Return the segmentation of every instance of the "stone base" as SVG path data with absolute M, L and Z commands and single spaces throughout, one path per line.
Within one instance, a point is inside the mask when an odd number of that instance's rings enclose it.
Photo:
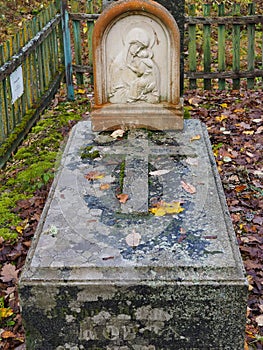
M 243 350 L 247 292 L 247 286 L 243 268 L 220 180 L 216 168 L 206 130 L 198 120 L 185 121 L 184 131 L 148 134 L 148 146 L 131 150 L 128 140 L 118 140 L 109 145 L 99 145 L 96 133 L 92 132 L 90 122 L 81 122 L 74 128 L 63 156 L 61 169 L 54 182 L 20 281 L 20 295 L 23 315 L 27 336 L 27 350 L 78 350 L 82 349 L 101 350 L 187 350 Z M 148 170 L 144 175 L 149 187 L 149 207 L 157 200 L 169 203 L 179 201 L 184 209 L 181 213 L 158 216 L 148 213 L 140 214 L 124 213 L 115 193 L 120 181 L 125 152 L 137 159 L 141 152 L 148 160 Z M 96 159 L 84 158 L 85 152 L 99 152 Z M 130 181 L 133 189 L 138 179 L 136 175 Z M 194 186 L 186 191 L 184 183 Z M 139 189 L 144 185 L 138 182 Z
M 94 108 L 94 109 L 91 115 L 92 125 L 93 131 L 113 130 L 120 128 L 126 129 L 139 128 L 146 128 L 150 130 L 183 130 L 183 110 L 182 103 L 175 105 L 166 103 L 158 104 L 138 103 L 136 104 L 106 104 L 100 107 Z

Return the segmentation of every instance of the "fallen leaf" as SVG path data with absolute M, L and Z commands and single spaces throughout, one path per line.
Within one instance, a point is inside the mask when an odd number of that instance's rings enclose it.
M 231 162 L 232 160 L 232 158 L 228 156 L 224 156 L 223 159 L 224 162 Z
M 199 102 L 201 102 L 201 99 L 200 99 L 196 97 L 193 97 L 188 100 L 189 104 L 194 105 L 192 106 L 198 107 L 199 106 Z
M 20 271 L 15 269 L 17 268 L 13 265 L 9 263 L 7 264 L 5 264 L 2 269 L 1 274 L 2 277 L 0 279 L 4 282 L 9 282 L 13 280 L 17 281 L 18 279 L 18 272 Z
M 29 219 L 27 219 L 23 221 L 20 225 L 16 226 L 16 231 L 21 234 L 22 234 L 25 229 L 29 227 L 28 220 Z
M 200 135 L 197 135 L 193 136 L 190 140 L 190 142 L 195 141 L 200 139 L 202 137 Z
M 128 194 L 121 193 L 121 194 L 116 195 L 116 196 L 119 200 L 120 203 L 125 204 L 127 201 L 129 197 Z
M 157 216 L 163 216 L 167 214 L 177 214 L 183 211 L 184 209 L 183 207 L 182 209 L 180 202 L 173 202 L 169 203 L 161 201 L 161 202 L 156 203 L 155 207 L 148 209 L 150 210 L 148 211 Z
M 118 129 L 113 132 L 112 133 L 110 136 L 115 139 L 123 137 L 123 136 L 125 132 L 125 131 L 121 129 Z
M 181 184 L 184 190 L 189 193 L 192 194 L 196 193 L 196 188 L 192 185 L 183 181 L 181 181 Z
M 247 342 L 245 340 L 244 349 L 245 350 L 249 350 L 249 347 Z
M 100 190 L 105 191 L 103 190 L 108 190 L 110 188 L 110 184 L 106 183 L 105 184 L 101 184 L 100 186 Z
M 243 113 L 246 111 L 242 108 L 238 108 L 234 110 L 234 113 Z
M 1 338 L 7 339 L 8 338 L 13 338 L 17 336 L 12 332 L 10 331 L 5 331 L 1 333 Z
M 257 316 L 255 320 L 258 325 L 258 326 L 262 327 L 263 325 L 263 315 L 259 315 L 258 318 Z
M 227 108 L 228 107 L 227 103 L 223 103 L 219 105 L 223 108 Z
M 141 235 L 138 233 L 134 231 L 133 232 L 127 235 L 125 239 L 127 244 L 132 247 L 137 247 L 140 243 L 141 239 Z
M 229 117 L 223 114 L 219 115 L 221 116 L 216 116 L 215 119 L 216 120 L 220 122 L 221 122 Z
M 240 192 L 247 188 L 247 185 L 239 185 L 235 187 L 235 191 L 238 192 Z
M 0 319 L 5 318 L 6 318 L 13 315 L 13 310 L 9 308 L 0 308 Z
M 91 171 L 85 175 L 85 178 L 89 180 L 89 181 L 101 179 L 105 177 L 106 176 L 102 173 L 98 171 Z
M 252 291 L 254 287 L 253 288 L 252 282 L 253 284 L 253 277 L 250 275 L 247 276 L 248 284 L 248 290 L 251 291 Z
M 253 135 L 254 133 L 254 131 L 253 130 L 249 131 L 250 130 L 246 130 L 241 133 L 248 135 Z
M 85 94 L 86 92 L 86 90 L 82 89 L 77 89 L 76 92 L 78 94 Z
M 261 134 L 263 131 L 263 126 L 261 126 L 256 130 L 255 134 Z
M 251 121 L 255 123 L 259 123 L 263 120 L 260 118 L 256 118 Z
M 164 175 L 170 172 L 170 170 L 166 170 L 165 169 L 161 170 L 158 170 L 149 172 L 150 175 L 153 176 L 159 176 Z

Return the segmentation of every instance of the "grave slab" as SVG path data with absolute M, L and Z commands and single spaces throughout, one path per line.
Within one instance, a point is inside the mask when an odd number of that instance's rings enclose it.
M 72 131 L 40 222 L 19 284 L 22 312 L 27 334 L 27 349 L 42 350 L 118 349 L 125 350 L 205 350 L 239 350 L 243 349 L 247 293 L 247 287 L 243 267 L 221 184 L 205 127 L 197 120 L 185 121 L 184 131 L 151 132 L 146 130 L 128 130 L 122 138 L 113 139 L 109 134 L 92 132 L 90 121 L 79 122 Z M 121 203 L 116 196 L 121 193 L 129 195 L 126 203 Z

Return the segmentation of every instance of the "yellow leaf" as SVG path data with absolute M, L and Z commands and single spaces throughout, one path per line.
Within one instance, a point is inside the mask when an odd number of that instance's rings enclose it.
M 12 315 L 13 315 L 13 311 L 9 308 L 0 308 L 0 319 L 2 318 L 6 318 Z
M 88 30 L 88 27 L 86 25 L 83 29 L 83 33 L 86 34 Z
M 177 214 L 183 211 L 185 209 L 181 207 L 180 202 L 173 202 L 169 203 L 163 202 L 159 202 L 156 207 L 148 209 L 150 210 L 148 211 L 157 216 L 163 216 L 167 214 Z
M 96 180 L 101 179 L 105 177 L 105 174 L 101 173 L 98 171 L 91 171 L 85 175 L 85 178 L 91 181 L 92 180 Z
M 165 209 L 162 207 L 158 208 L 152 208 L 148 210 L 153 214 L 157 216 L 164 216 L 166 213 Z
M 190 140 L 191 142 L 197 140 L 198 140 L 202 137 L 200 135 L 197 135 L 193 136 Z
M 249 135 L 253 135 L 254 133 L 254 131 L 252 130 L 250 131 L 243 131 L 243 134 Z
M 86 92 L 86 90 L 84 89 L 77 89 L 76 92 L 78 94 L 85 94 Z
M 225 103 L 223 103 L 219 105 L 223 108 L 227 108 L 229 106 Z
M 221 122 L 229 117 L 223 114 L 220 115 L 222 116 L 219 116 L 215 117 L 216 120 L 220 122 Z
M 173 202 L 171 203 L 166 203 L 166 210 L 167 214 L 176 214 L 181 212 L 185 209 L 180 206 L 180 202 Z
M 16 231 L 20 234 L 22 234 L 24 229 L 23 228 L 22 226 L 16 226 Z
M 21 225 L 16 226 L 16 231 L 21 234 L 22 234 L 25 229 L 29 226 L 28 221 L 28 219 L 26 219 L 21 223 L 19 224 Z

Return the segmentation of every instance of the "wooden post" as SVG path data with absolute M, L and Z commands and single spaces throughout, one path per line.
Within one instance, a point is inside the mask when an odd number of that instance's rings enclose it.
M 189 71 L 192 72 L 196 72 L 196 66 L 197 68 L 196 59 L 196 24 L 189 24 L 188 28 L 189 32 L 189 48 L 188 46 L 189 54 Z M 189 84 L 189 88 L 192 89 L 196 89 L 197 85 L 196 83 L 196 79 L 190 79 Z M 195 16 L 195 5 L 193 4 L 189 6 L 189 15 L 191 16 Z
M 224 72 L 226 67 L 225 58 L 225 25 L 223 24 L 219 24 L 218 27 L 218 68 L 219 72 Z M 218 5 L 218 16 L 224 16 L 224 4 L 222 3 Z M 225 79 L 220 78 L 218 83 L 220 91 L 225 89 Z
M 248 52 L 247 56 L 248 66 L 248 71 L 254 71 L 255 65 L 255 24 L 248 24 L 247 28 L 248 34 Z M 248 15 L 254 15 L 255 13 L 255 4 L 251 2 L 248 6 Z M 247 85 L 248 89 L 253 89 L 254 87 L 254 78 L 248 78 L 247 81 Z
M 61 0 L 61 12 L 62 20 L 63 42 L 64 50 L 65 66 L 65 70 L 67 89 L 67 96 L 68 100 L 74 100 L 74 96 L 73 77 L 72 63 L 71 46 L 70 38 L 69 21 L 69 15 L 67 9 L 67 0 Z
M 204 52 L 204 72 L 207 73 L 211 72 L 211 25 L 209 24 L 204 24 L 204 29 L 203 27 L 204 33 L 204 42 L 203 46 Z M 203 6 L 204 16 L 206 17 L 210 16 L 211 5 L 209 4 L 204 4 Z M 204 89 L 209 90 L 211 90 L 211 79 L 204 79 Z
M 238 24 L 233 24 L 233 63 L 232 65 L 234 74 L 235 73 L 239 73 L 240 69 L 240 25 Z M 237 91 L 240 87 L 240 78 L 235 78 L 237 79 L 233 79 L 233 89 Z M 240 4 L 234 4 L 234 8 L 233 15 L 236 16 L 240 15 Z
M 89 65 L 93 66 L 93 62 L 92 45 L 92 37 L 94 26 L 94 22 L 92 21 L 93 22 L 88 21 L 87 23 L 88 29 L 88 53 Z M 90 14 L 93 14 L 94 12 L 92 0 L 88 0 L 87 3 L 87 9 Z M 93 83 L 93 72 L 90 76 L 90 79 L 92 85 Z

